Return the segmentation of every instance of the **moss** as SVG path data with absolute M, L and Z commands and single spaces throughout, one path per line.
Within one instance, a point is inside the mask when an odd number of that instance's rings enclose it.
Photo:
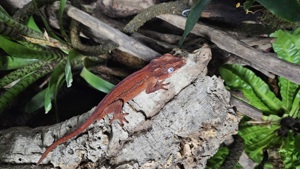
M 131 20 L 123 29 L 124 32 L 127 33 L 131 34 L 136 31 L 148 21 L 153 18 L 159 15 L 164 14 L 176 14 L 180 15 L 183 10 L 187 8 L 187 2 L 183 0 L 182 0 L 180 1 L 179 1 L 163 3 L 158 4 L 145 9 Z
M 45 5 L 49 5 L 53 3 L 56 0 L 34 0 L 36 1 L 32 1 L 27 4 L 22 8 L 20 9 L 14 14 L 13 19 L 18 22 L 23 23 L 29 18 L 29 16 L 33 15 L 36 11 L 36 9 L 38 9 Z
M 115 43 L 111 41 L 108 41 L 104 42 L 101 44 L 93 46 L 86 45 L 81 42 L 79 35 L 80 30 L 79 27 L 80 23 L 72 19 L 70 27 L 70 36 L 71 44 L 73 48 L 78 50 L 82 53 L 86 55 L 90 55 L 94 56 L 107 53 L 115 49 L 118 45 Z
M 229 153 L 227 157 L 224 161 L 220 168 L 225 168 L 223 169 L 230 168 L 235 168 L 235 167 L 239 160 L 241 155 L 242 155 L 244 148 L 244 142 L 242 138 L 238 135 L 235 135 L 234 138 L 234 143 L 233 143 L 228 147 L 229 149 Z

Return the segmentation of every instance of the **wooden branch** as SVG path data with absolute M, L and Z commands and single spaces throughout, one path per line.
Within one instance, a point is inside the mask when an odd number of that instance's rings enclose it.
M 197 35 L 204 37 L 208 39 L 214 43 L 220 48 L 236 55 L 242 58 L 251 62 L 251 65 L 256 65 L 268 71 L 285 78 L 300 85 L 300 66 L 278 59 L 276 55 L 272 53 L 265 53 L 262 51 L 255 49 L 240 41 L 234 38 L 225 32 L 206 25 L 202 23 L 197 23 L 191 32 Z M 157 17 L 179 28 L 183 29 L 185 28 L 186 18 L 180 16 L 167 14 L 165 15 L 161 15 Z
M 246 103 L 232 96 L 231 96 L 230 100 L 230 104 L 236 106 L 238 112 L 243 114 L 253 119 L 257 120 L 261 120 L 262 116 L 262 112 L 261 111 Z
M 104 37 L 110 40 L 111 40 L 119 45 L 118 49 L 131 54 L 137 57 L 148 61 L 149 60 L 153 59 L 155 57 L 160 55 L 160 54 L 148 47 L 144 45 L 130 37 L 118 30 L 112 27 L 92 16 L 74 7 L 70 6 L 68 6 L 66 10 L 68 15 L 86 26 L 100 33 Z
M 230 93 L 225 89 L 222 80 L 216 77 L 211 77 L 205 76 L 207 72 L 207 65 L 211 57 L 211 51 L 207 46 L 188 55 L 186 65 L 180 69 L 166 80 L 169 82 L 169 90 L 162 90 L 149 94 L 143 92 L 133 99 L 124 105 L 124 111 L 130 114 L 125 118 L 130 122 L 122 127 L 116 122 L 109 126 L 109 118 L 113 117 L 110 115 L 90 126 L 88 130 L 64 144 L 60 145 L 51 152 L 43 162 L 42 168 L 53 165 L 62 169 L 84 168 L 83 165 L 88 165 L 92 168 L 100 168 L 109 166 L 115 168 L 175 168 L 179 165 L 185 168 L 205 167 L 207 161 L 218 149 L 220 144 L 224 141 L 226 137 L 235 133 L 238 128 L 239 117 L 228 112 L 234 112 L 229 104 Z M 69 120 L 52 126 L 40 127 L 35 129 L 23 128 L 16 128 L 0 131 L 0 162 L 11 165 L 18 164 L 35 164 L 46 148 L 56 139 L 64 135 L 86 120 L 92 111 L 89 112 L 79 117 L 74 117 Z M 181 51 L 176 52 L 182 55 Z

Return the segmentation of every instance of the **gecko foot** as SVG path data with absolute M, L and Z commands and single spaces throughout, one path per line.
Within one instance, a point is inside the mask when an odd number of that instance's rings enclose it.
M 110 125 L 114 120 L 118 120 L 121 127 L 122 126 L 124 125 L 124 122 L 128 123 L 128 122 L 125 118 L 126 115 L 127 117 L 128 113 L 114 113 L 113 117 L 110 121 Z
M 167 86 L 171 83 L 167 82 L 169 83 L 161 83 L 160 88 L 166 90 L 167 90 L 169 89 L 165 87 Z

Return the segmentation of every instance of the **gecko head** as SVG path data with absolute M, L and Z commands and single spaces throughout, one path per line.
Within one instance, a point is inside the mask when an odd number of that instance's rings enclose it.
M 166 54 L 158 58 L 152 60 L 150 65 L 152 66 L 150 67 L 152 71 L 154 76 L 160 79 L 165 79 L 167 78 L 184 65 L 185 65 L 185 58 L 183 57 L 177 57 L 173 55 L 169 54 Z

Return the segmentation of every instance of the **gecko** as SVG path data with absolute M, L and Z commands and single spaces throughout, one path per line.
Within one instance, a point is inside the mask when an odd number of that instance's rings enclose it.
M 96 107 L 94 111 L 90 117 L 80 126 L 76 129 L 70 133 L 60 138 L 50 145 L 42 155 L 36 164 L 38 165 L 42 162 L 51 151 L 59 145 L 78 135 L 87 129 L 90 125 L 96 121 L 103 119 L 107 114 L 113 113 L 113 117 L 110 121 L 111 124 L 113 120 L 118 120 L 120 125 L 123 126 L 124 122 L 129 123 L 124 117 L 129 114 L 122 111 L 124 104 L 132 99 L 144 90 L 147 94 L 152 93 L 160 89 L 167 90 L 166 86 L 170 83 L 164 83 L 165 80 L 173 74 L 173 73 L 184 65 L 186 61 L 184 57 L 177 57 L 167 53 L 160 57 L 154 59 L 150 61 L 150 63 L 143 68 L 136 72 L 130 75 L 119 83 L 112 89 L 110 93 L 106 95 Z

